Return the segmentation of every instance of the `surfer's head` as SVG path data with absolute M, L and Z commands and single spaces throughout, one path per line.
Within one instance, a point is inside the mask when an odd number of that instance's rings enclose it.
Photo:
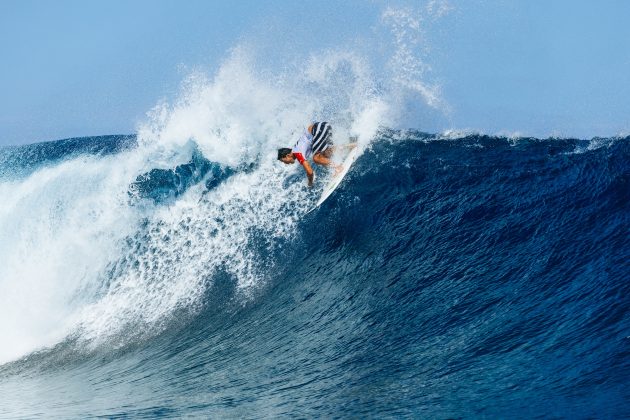
M 291 164 L 295 162 L 295 158 L 292 153 L 292 149 L 288 148 L 281 148 L 279 149 L 278 150 L 278 160 L 279 160 L 286 164 Z

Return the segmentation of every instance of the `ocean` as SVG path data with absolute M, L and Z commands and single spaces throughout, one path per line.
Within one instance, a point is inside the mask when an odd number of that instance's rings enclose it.
M 5 418 L 313 418 L 630 418 L 630 137 L 581 139 L 505 137 L 470 133 L 433 134 L 380 127 L 364 144 L 365 149 L 337 190 L 321 207 L 307 215 L 329 173 L 317 167 L 316 188 L 308 189 L 300 166 L 286 167 L 274 159 L 276 137 L 245 147 L 211 148 L 198 139 L 171 144 L 146 142 L 141 135 L 88 137 L 0 148 L 0 417 Z

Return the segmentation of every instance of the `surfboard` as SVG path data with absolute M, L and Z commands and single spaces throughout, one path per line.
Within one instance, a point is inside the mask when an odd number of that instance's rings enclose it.
M 311 212 L 320 206 L 334 191 L 340 184 L 348 172 L 351 166 L 359 155 L 359 149 L 360 148 L 356 147 L 350 151 L 342 164 L 342 170 L 331 179 L 324 188 L 321 196 L 313 208 L 308 211 L 307 214 Z

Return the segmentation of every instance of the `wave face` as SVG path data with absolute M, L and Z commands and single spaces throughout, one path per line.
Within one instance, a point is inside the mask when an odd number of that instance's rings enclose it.
M 214 161 L 193 141 L 165 153 L 148 150 L 134 135 L 76 139 L 0 150 L 0 192 L 4 201 L 0 211 L 0 336 L 4 337 L 0 357 L 0 416 L 5 417 L 277 417 L 326 417 L 401 416 L 431 418 L 486 417 L 587 417 L 620 418 L 628 415 L 630 271 L 630 139 L 514 139 L 476 135 L 435 136 L 411 131 L 380 131 L 336 192 L 317 210 L 305 216 L 318 194 L 305 188 L 302 172 L 286 169 L 270 158 L 242 162 Z

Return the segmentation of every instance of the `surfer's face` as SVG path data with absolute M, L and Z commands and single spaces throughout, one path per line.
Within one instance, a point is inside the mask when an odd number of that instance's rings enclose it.
M 295 158 L 292 154 L 288 154 L 290 155 L 284 156 L 283 158 L 279 159 L 286 164 L 292 164 L 295 162 Z

